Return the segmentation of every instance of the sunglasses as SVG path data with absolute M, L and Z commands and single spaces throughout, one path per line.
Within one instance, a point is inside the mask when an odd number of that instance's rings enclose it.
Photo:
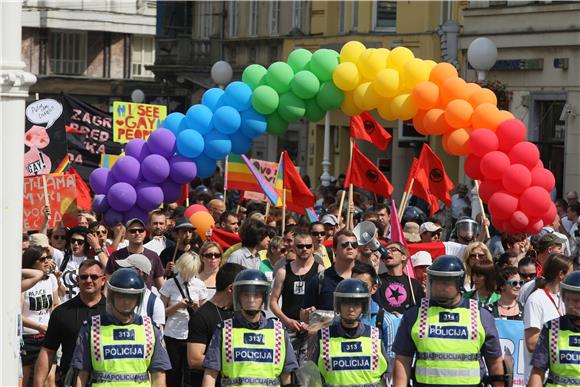
M 77 244 L 81 245 L 85 243 L 85 240 L 83 239 L 79 239 L 73 238 L 70 243 L 73 244 Z
M 132 229 L 129 229 L 128 232 L 132 234 L 136 234 L 138 233 L 140 234 L 145 232 L 146 231 L 142 228 L 136 228 Z
M 537 274 L 536 272 L 532 273 L 519 273 L 519 276 L 523 278 L 534 278 L 538 275 Z
M 395 252 L 402 253 L 402 252 L 399 248 L 393 247 L 391 247 L 386 249 L 387 251 L 393 253 Z
M 50 258 L 46 256 L 43 256 L 36 261 L 41 262 L 43 263 L 50 259 Z
M 103 276 L 95 274 L 81 274 L 78 276 L 81 280 L 85 281 L 89 279 L 89 278 L 93 281 L 95 281 Z
M 311 234 L 313 237 L 325 236 L 326 233 L 324 231 L 318 232 L 315 231 L 311 232 Z
M 506 281 L 506 283 L 508 286 L 513 287 L 520 286 L 520 287 L 524 285 L 525 281 L 521 280 L 510 280 Z
M 340 246 L 344 249 L 348 248 L 349 245 L 353 248 L 355 249 L 358 248 L 358 242 L 356 241 L 344 241 L 340 243 Z
M 66 235 L 61 235 L 53 234 L 52 237 L 53 239 L 58 240 L 64 240 L 66 239 Z
M 296 248 L 300 250 L 303 249 L 311 249 L 313 246 L 313 244 L 296 244 Z
M 203 256 L 208 259 L 212 259 L 213 258 L 217 259 L 221 258 L 221 254 L 219 253 L 207 253 L 203 254 Z
M 106 235 L 108 234 L 107 230 L 95 230 L 94 233 L 96 235 Z

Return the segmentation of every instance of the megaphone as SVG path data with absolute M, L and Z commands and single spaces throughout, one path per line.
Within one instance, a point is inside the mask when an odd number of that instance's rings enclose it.
M 368 247 L 371 251 L 379 253 L 382 260 L 386 256 L 387 252 L 385 248 L 381 245 L 376 236 L 377 232 L 376 226 L 372 222 L 368 221 L 363 221 L 356 226 L 353 230 L 354 235 L 357 239 L 357 243 L 361 246 Z

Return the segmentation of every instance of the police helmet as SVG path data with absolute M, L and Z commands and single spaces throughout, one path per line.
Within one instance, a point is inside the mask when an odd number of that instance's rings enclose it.
M 263 308 L 268 305 L 268 299 L 270 287 L 270 284 L 265 275 L 265 274 L 258 270 L 252 269 L 247 269 L 240 272 L 236 277 L 233 284 L 233 289 L 234 311 L 244 311 L 250 314 L 256 314 Z M 244 309 L 241 304 L 241 295 L 250 293 L 254 295 L 258 294 L 262 296 L 262 303 L 256 308 L 248 309 Z
M 455 225 L 454 234 L 459 242 L 461 239 L 468 242 L 472 241 L 479 232 L 479 224 L 475 221 L 469 217 L 463 216 L 458 219 Z
M 113 273 L 107 282 L 108 294 L 106 307 L 108 312 L 111 313 L 113 306 L 113 299 L 116 294 L 136 295 L 138 302 L 136 306 L 137 307 L 141 306 L 144 294 L 145 294 L 145 284 L 140 274 L 136 270 L 129 268 L 120 268 Z
M 562 292 L 576 292 L 580 293 L 580 270 L 576 270 L 569 274 L 560 284 L 560 285 Z
M 465 275 L 465 270 L 462 262 L 458 257 L 451 255 L 444 255 L 435 259 L 432 265 L 427 268 L 428 280 L 430 289 L 433 279 L 442 279 L 455 280 L 457 285 L 458 292 L 462 291 Z M 429 293 L 432 299 L 443 303 L 451 299 L 441 299 L 436 296 L 435 297 L 429 288 Z
M 405 223 L 410 222 L 414 222 L 418 224 L 422 224 L 426 221 L 427 217 L 423 211 L 417 207 L 413 206 L 408 206 L 405 210 L 402 219 L 402 225 L 404 226 Z
M 195 191 L 198 195 L 203 194 L 207 194 L 209 193 L 209 189 L 204 185 L 200 185 L 195 188 Z
M 343 279 L 337 286 L 334 292 L 334 312 L 344 320 L 348 320 L 347 316 L 341 316 L 341 306 L 344 304 L 360 304 L 362 308 L 361 313 L 357 318 L 359 321 L 364 315 L 368 316 L 370 313 L 370 308 L 371 296 L 366 283 L 358 279 Z

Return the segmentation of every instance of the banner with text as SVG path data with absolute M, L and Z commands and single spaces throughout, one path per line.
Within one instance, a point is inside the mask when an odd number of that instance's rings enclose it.
M 113 104 L 113 119 L 114 141 L 121 143 L 126 143 L 136 138 L 147 140 L 152 131 L 156 129 L 166 117 L 167 113 L 167 106 L 134 103 L 115 101 Z

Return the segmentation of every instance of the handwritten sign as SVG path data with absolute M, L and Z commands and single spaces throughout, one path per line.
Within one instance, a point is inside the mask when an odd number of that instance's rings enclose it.
M 50 174 L 45 176 L 46 180 L 48 197 L 48 202 L 51 209 L 51 218 L 47 228 L 53 228 L 58 225 L 63 220 L 66 225 L 76 212 L 76 183 L 74 175 L 70 174 Z M 24 178 L 24 202 L 23 227 L 25 231 L 32 230 L 39 230 L 44 220 L 42 209 L 45 205 L 45 192 L 43 188 L 43 176 Z
M 256 159 L 250 159 L 254 165 L 266 180 L 273 185 L 275 184 L 278 171 L 278 163 Z M 243 199 L 249 200 L 260 201 L 267 201 L 265 194 L 258 192 L 244 191 L 243 195 Z
M 166 106 L 132 103 L 116 101 L 113 105 L 113 119 L 114 141 L 122 143 L 126 143 L 136 138 L 147 140 L 152 131 L 156 129 L 165 118 L 167 114 Z

